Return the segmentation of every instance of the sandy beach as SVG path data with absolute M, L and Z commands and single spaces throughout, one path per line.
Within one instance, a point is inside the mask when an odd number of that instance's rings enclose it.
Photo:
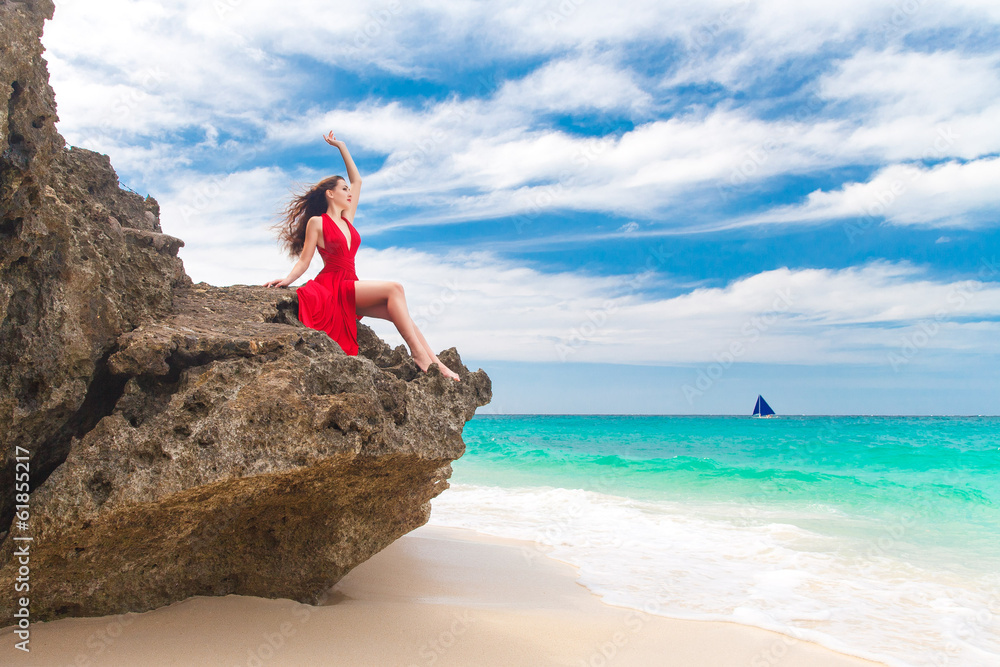
M 14 649 L 9 628 L 1 655 L 4 664 L 17 665 L 348 665 L 636 665 L 829 667 L 878 664 L 840 654 L 784 635 L 737 624 L 676 620 L 604 604 L 576 581 L 576 568 L 543 555 L 534 543 L 496 538 L 461 529 L 425 526 L 410 533 L 351 572 L 330 591 L 329 598 L 320 606 L 242 596 L 196 597 L 142 614 L 68 619 L 33 625 L 30 655 Z

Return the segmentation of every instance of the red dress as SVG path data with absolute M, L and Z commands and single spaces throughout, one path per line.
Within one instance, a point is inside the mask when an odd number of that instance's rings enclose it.
M 347 224 L 351 237 L 349 250 L 345 236 L 330 217 L 325 212 L 322 216 L 324 248 L 317 247 L 324 261 L 324 267 L 318 275 L 297 289 L 299 305 L 299 319 L 305 326 L 324 331 L 341 346 L 345 353 L 352 356 L 358 356 L 357 321 L 363 317 L 356 314 L 355 287 L 356 276 L 354 259 L 360 240 L 360 235 L 347 218 L 342 218 Z

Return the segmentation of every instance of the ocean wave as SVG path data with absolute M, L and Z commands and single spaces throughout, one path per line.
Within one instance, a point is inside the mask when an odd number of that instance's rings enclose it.
M 834 649 L 899 665 L 937 664 L 981 666 L 1000 664 L 1000 641 L 993 629 L 1000 612 L 1000 576 L 992 568 L 965 570 L 948 567 L 955 550 L 942 550 L 940 563 L 927 550 L 907 549 L 911 537 L 922 532 L 921 516 L 895 523 L 873 522 L 830 505 L 791 507 L 775 504 L 650 500 L 586 490 L 539 486 L 517 488 L 457 483 L 433 501 L 431 524 L 466 528 L 493 535 L 532 541 L 538 548 L 525 557 L 551 556 L 579 567 L 580 581 L 607 602 L 674 617 L 726 620 L 762 627 L 823 644 Z M 687 460 L 676 465 L 709 465 Z M 921 552 L 924 561 L 906 554 Z

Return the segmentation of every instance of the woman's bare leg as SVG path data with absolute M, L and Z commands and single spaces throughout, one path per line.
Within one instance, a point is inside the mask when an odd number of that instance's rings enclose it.
M 391 281 L 355 281 L 355 298 L 357 312 L 363 316 L 377 317 L 392 321 L 410 349 L 411 355 L 421 370 L 425 371 L 433 363 L 437 363 L 443 375 L 459 381 L 459 375 L 444 365 L 430 347 L 409 314 L 402 285 Z
M 419 328 L 414 322 L 414 328 L 417 336 L 426 350 L 431 354 L 434 363 L 438 363 L 443 374 L 447 375 L 452 371 L 446 366 L 441 361 L 434 352 L 427 342 Z M 454 378 L 458 378 L 457 373 Z

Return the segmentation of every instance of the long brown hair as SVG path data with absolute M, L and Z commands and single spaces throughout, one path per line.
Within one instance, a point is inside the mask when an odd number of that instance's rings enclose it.
M 340 181 L 347 180 L 339 174 L 322 180 L 318 183 L 300 194 L 293 195 L 291 200 L 285 208 L 280 221 L 271 228 L 277 230 L 280 244 L 293 258 L 298 256 L 303 249 L 307 224 L 310 218 L 325 213 L 328 208 L 325 192 L 336 188 Z

